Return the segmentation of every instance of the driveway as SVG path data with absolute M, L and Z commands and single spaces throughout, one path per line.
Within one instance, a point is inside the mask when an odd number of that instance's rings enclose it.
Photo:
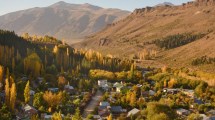
M 93 97 L 89 104 L 87 106 L 84 110 L 83 114 L 82 115 L 83 118 L 86 118 L 88 115 L 89 114 L 94 111 L 94 110 L 99 103 L 101 98 L 102 98 L 102 94 L 103 94 L 99 89 Z

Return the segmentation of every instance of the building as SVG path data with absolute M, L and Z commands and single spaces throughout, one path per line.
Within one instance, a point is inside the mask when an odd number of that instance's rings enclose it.
M 23 110 L 26 117 L 31 117 L 33 115 L 37 114 L 38 112 L 35 108 L 27 104 L 24 106 L 23 105 Z
M 153 96 L 157 93 L 155 91 L 151 90 L 149 90 L 149 95 L 151 96 Z
M 74 94 L 75 92 L 75 91 L 74 87 L 69 85 L 70 84 L 68 84 L 64 86 L 64 90 L 68 93 L 70 94 Z
M 164 88 L 163 91 L 164 93 L 171 94 L 177 94 L 179 91 L 179 89 L 174 89 Z
M 109 91 L 110 89 L 110 88 L 108 84 L 107 80 L 98 80 L 98 86 L 104 90 L 105 91 Z
M 215 116 L 210 116 L 212 117 L 209 117 L 205 120 L 215 120 Z
M 133 109 L 132 110 L 128 112 L 127 117 L 136 116 L 140 114 L 140 110 L 135 108 Z
M 30 90 L 30 95 L 33 96 L 34 96 L 35 92 L 36 91 Z
M 177 108 L 176 113 L 179 115 L 186 115 L 186 116 L 190 114 L 190 111 L 182 108 L 178 109 Z
M 101 118 L 105 119 L 105 118 L 109 116 L 110 113 L 107 107 L 105 106 L 99 106 L 98 109 L 98 115 L 102 117 Z
M 215 109 L 212 109 L 208 111 L 207 114 L 213 116 L 215 116 Z
M 111 106 L 110 110 L 112 114 L 119 114 L 123 112 L 123 110 L 121 106 Z
M 105 101 L 101 102 L 98 104 L 101 106 L 105 106 L 106 107 L 110 106 L 110 103 Z
M 54 92 L 54 93 L 58 92 L 59 88 L 48 88 L 48 91 Z
M 181 91 L 188 96 L 192 98 L 194 98 L 194 90 L 184 89 Z
M 108 84 L 107 81 L 108 80 L 98 80 L 98 86 L 101 87 L 102 87 Z
M 101 116 L 99 115 L 93 115 L 93 120 L 102 120 Z

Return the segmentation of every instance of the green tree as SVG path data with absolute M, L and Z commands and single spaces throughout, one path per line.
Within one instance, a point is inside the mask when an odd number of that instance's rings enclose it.
M 187 117 L 187 120 L 202 120 L 203 118 L 198 114 L 193 113 L 191 114 Z
M 82 120 L 82 119 L 79 108 L 76 108 L 75 113 L 72 118 L 72 120 Z
M 162 119 L 165 120 L 171 120 L 175 118 L 176 116 L 175 112 L 168 106 L 164 104 L 161 104 L 157 102 L 149 102 L 147 105 L 147 109 L 146 107 L 147 113 L 147 119 L 152 120 L 154 120 L 154 117 L 158 118 L 162 116 L 162 117 L 166 119 Z M 159 116 L 154 116 L 157 115 Z M 166 115 L 163 115 L 164 114 Z
M 134 64 L 131 65 L 130 74 L 130 79 L 133 79 L 134 77 L 134 68 L 135 70 Z
M 28 81 L 24 90 L 24 93 L 25 103 L 28 103 L 30 100 L 30 82 Z
M 61 112 L 57 113 L 59 112 L 55 112 L 52 117 L 51 120 L 63 120 L 61 114 Z
M 0 120 L 12 120 L 12 116 L 11 113 L 8 108 L 6 104 L 3 104 L 3 105 L 0 110 Z

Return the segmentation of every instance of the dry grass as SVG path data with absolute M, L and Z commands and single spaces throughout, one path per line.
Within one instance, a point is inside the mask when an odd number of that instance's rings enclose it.
M 170 7 L 154 10 L 145 14 L 132 14 L 114 25 L 110 26 L 105 29 L 82 42 L 74 45 L 73 46 L 77 48 L 89 48 L 97 50 L 104 53 L 110 53 L 120 57 L 128 57 L 140 51 L 145 48 L 152 49 L 156 49 L 151 46 L 137 47 L 147 41 L 151 41 L 155 39 L 164 37 L 170 35 L 174 35 L 180 33 L 205 33 L 209 30 L 214 30 L 215 26 L 214 22 L 215 20 L 215 11 L 214 6 L 200 6 L 196 7 L 194 6 L 186 8 L 180 7 Z M 159 51 L 157 59 L 153 61 L 147 61 L 143 63 L 146 66 L 160 66 L 165 65 L 173 67 L 188 67 L 190 68 L 204 71 L 215 72 L 215 66 L 194 67 L 190 64 L 193 59 L 205 55 L 215 57 L 215 33 L 212 32 L 205 37 L 201 39 L 186 45 L 174 49 L 163 51 Z M 108 44 L 100 47 L 99 43 L 101 38 L 108 38 Z M 124 38 L 129 40 L 123 43 L 118 41 Z

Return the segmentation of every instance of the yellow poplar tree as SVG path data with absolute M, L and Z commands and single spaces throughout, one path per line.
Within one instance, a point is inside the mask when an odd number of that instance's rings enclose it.
M 25 103 L 28 103 L 30 100 L 30 85 L 29 81 L 28 81 L 25 87 L 24 92 Z
M 10 89 L 8 77 L 5 82 L 5 98 L 6 104 L 9 108 L 10 104 Z
M 0 83 L 2 83 L 3 79 L 3 66 L 0 65 Z
M 14 82 L 11 87 L 10 96 L 10 107 L 11 111 L 15 112 L 14 111 L 14 110 L 16 99 L 17 94 L 16 91 L 16 86 Z

